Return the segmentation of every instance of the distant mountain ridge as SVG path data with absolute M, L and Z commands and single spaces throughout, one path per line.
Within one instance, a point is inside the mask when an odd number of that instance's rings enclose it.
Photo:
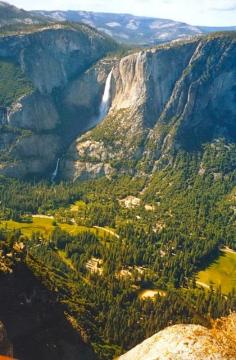
M 6 2 L 0 1 L 0 27 L 13 26 L 59 22 L 71 22 L 87 24 L 112 37 L 118 42 L 130 45 L 143 46 L 150 46 L 175 40 L 185 39 L 196 35 L 209 33 L 217 31 L 232 31 L 236 30 L 236 26 L 224 27 L 193 26 L 186 23 L 167 19 L 163 19 L 152 17 L 135 16 L 131 14 L 124 14 L 97 12 L 74 10 L 63 11 L 59 10 L 47 11 L 43 10 L 31 11 L 27 11 L 18 8 Z
M 218 31 L 236 30 L 236 27 L 223 27 L 225 28 L 215 27 L 193 26 L 186 23 L 175 21 L 168 19 L 162 19 L 153 17 L 142 17 L 129 14 L 100 13 L 96 12 L 80 11 L 71 11 L 73 10 L 63 11 L 58 10 L 56 11 L 35 11 L 33 14 L 47 17 L 49 19 L 59 21 L 63 21 L 82 22 L 90 25 L 106 33 L 111 36 L 116 40 L 122 43 L 130 43 L 138 45 L 152 45 L 169 41 L 185 38 L 196 35 Z
M 217 32 L 228 31 L 236 31 L 236 26 L 224 27 L 215 27 L 203 26 L 198 27 L 205 33 Z
M 82 22 L 94 27 L 106 33 L 111 36 L 116 40 L 122 43 L 130 43 L 138 45 L 150 45 L 183 38 L 203 33 L 198 27 L 167 19 L 162 19 L 136 16 L 129 14 L 102 13 L 82 11 L 36 11 L 32 14 L 44 16 L 50 19 L 53 19 L 57 21 L 63 21 Z

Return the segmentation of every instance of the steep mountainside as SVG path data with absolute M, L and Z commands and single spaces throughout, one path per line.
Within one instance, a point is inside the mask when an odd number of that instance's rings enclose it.
M 84 91 L 82 96 L 80 90 L 82 84 L 77 80 L 91 68 L 88 76 L 96 78 L 98 73 L 94 64 L 109 52 L 116 49 L 117 45 L 108 37 L 85 25 L 53 25 L 28 28 L 19 34 L 4 35 L 0 36 L 0 83 L 1 93 L 0 144 L 1 148 L 0 165 L 0 173 L 12 176 L 23 177 L 30 175 L 41 175 L 50 172 L 59 156 L 71 140 L 85 128 L 89 126 L 89 122 L 98 112 L 99 104 L 107 74 L 110 68 L 109 61 L 105 61 L 98 65 L 101 69 L 96 85 L 92 84 L 88 90 L 89 96 L 93 96 L 93 100 L 89 104 L 84 103 Z
M 232 314 L 228 318 L 216 321 L 213 329 L 209 329 L 196 325 L 176 325 L 165 329 L 146 340 L 123 356 L 119 357 L 120 360 L 172 360 L 234 360 L 236 356 L 236 314 Z
M 204 162 L 204 151 L 203 144 L 212 143 L 212 148 L 218 148 L 214 144 L 221 139 L 225 145 L 224 152 L 232 153 L 235 145 L 236 127 L 235 123 L 236 115 L 235 103 L 236 93 L 236 69 L 235 65 L 236 45 L 236 35 L 232 33 L 202 37 L 179 44 L 172 44 L 136 53 L 123 58 L 113 67 L 111 83 L 111 107 L 108 115 L 105 120 L 90 132 L 77 139 L 69 150 L 62 167 L 64 178 L 80 178 L 95 177 L 105 173 L 108 177 L 117 172 L 149 173 L 158 168 L 163 168 L 169 165 L 173 165 L 177 155 L 182 151 L 190 153 L 198 151 L 203 160 L 199 159 L 199 171 L 207 171 Z

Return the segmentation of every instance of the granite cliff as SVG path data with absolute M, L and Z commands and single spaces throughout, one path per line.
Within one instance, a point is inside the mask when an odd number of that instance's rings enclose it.
M 157 168 L 165 166 L 172 163 L 175 155 L 179 150 L 193 151 L 201 148 L 204 143 L 210 143 L 223 138 L 230 144 L 234 142 L 236 129 L 235 125 L 236 113 L 235 107 L 236 87 L 236 69 L 235 65 L 236 43 L 236 35 L 232 34 L 217 34 L 213 36 L 198 38 L 178 44 L 173 43 L 168 45 L 131 54 L 123 58 L 113 67 L 111 85 L 111 106 L 107 117 L 94 129 L 76 140 L 70 148 L 65 158 L 62 168 L 64 178 L 84 178 L 105 175 L 110 176 L 118 171 L 136 173 L 153 171 Z

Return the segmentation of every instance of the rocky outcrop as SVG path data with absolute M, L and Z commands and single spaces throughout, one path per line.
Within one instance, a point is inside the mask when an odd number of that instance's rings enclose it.
M 105 176 L 109 178 L 111 177 L 114 172 L 114 171 L 109 163 L 97 163 L 93 164 L 90 162 L 71 161 L 67 160 L 65 163 L 64 168 L 63 166 L 64 179 L 74 181 L 78 179 L 82 180 L 95 179 L 99 177 Z
M 70 180 L 82 179 L 82 180 L 91 178 L 94 179 L 98 177 L 104 176 L 111 177 L 114 171 L 110 165 L 106 150 L 103 143 L 88 140 L 84 142 L 73 143 L 68 152 L 66 158 L 63 162 L 62 170 L 65 179 Z M 89 160 L 86 162 L 86 158 Z M 83 159 L 84 161 L 79 160 Z M 90 160 L 93 159 L 93 162 Z
M 8 115 L 8 121 L 10 126 L 17 128 L 26 129 L 38 132 L 45 130 L 46 131 L 55 129 L 59 123 L 59 115 L 56 108 L 54 103 L 52 97 L 41 94 L 39 92 L 35 92 L 31 95 L 23 97 L 13 104 Z
M 5 163 L 5 167 L 3 166 L 1 170 L 4 174 L 11 177 L 15 177 L 24 178 L 28 176 L 38 175 L 42 174 L 43 169 L 47 169 L 50 168 L 55 159 L 57 154 L 60 149 L 60 140 L 59 136 L 46 134 L 34 134 L 27 136 L 23 136 L 16 140 L 9 150 L 9 155 L 13 160 Z M 47 176 L 46 172 L 44 175 Z
M 198 325 L 177 325 L 169 327 L 161 331 L 134 348 L 126 354 L 119 357 L 119 360 L 186 360 L 232 360 L 236 358 L 236 314 L 232 314 L 228 318 L 216 321 L 212 329 L 208 329 Z

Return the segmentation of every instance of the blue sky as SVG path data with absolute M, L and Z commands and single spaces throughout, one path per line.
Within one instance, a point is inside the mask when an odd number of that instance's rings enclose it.
M 33 2 L 32 0 L 10 0 L 9 2 L 19 7 L 27 9 L 68 10 L 66 9 L 77 10 L 100 11 L 106 12 L 129 13 L 140 15 L 172 19 L 174 20 L 183 21 L 195 25 L 224 26 L 236 25 L 236 0 L 42 0 Z

